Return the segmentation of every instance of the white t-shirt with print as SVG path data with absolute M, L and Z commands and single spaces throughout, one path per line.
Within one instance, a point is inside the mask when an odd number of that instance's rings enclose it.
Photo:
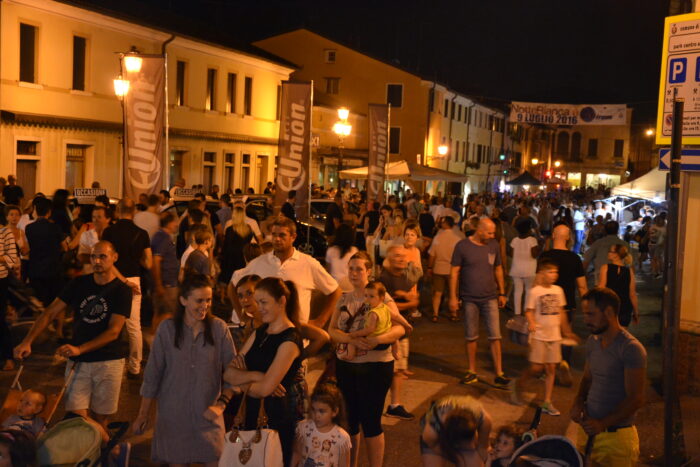
M 302 456 L 300 465 L 304 466 L 325 467 L 333 467 L 347 465 L 350 454 L 351 444 L 350 436 L 344 429 L 336 425 L 332 429 L 325 433 L 320 432 L 313 421 L 307 419 L 298 423 L 296 429 L 296 436 L 302 446 Z
M 530 289 L 526 302 L 526 309 L 531 309 L 535 310 L 534 315 L 536 326 L 536 331 L 530 335 L 536 339 L 543 341 L 559 341 L 562 339 L 561 332 L 561 310 L 566 304 L 565 296 L 562 288 L 556 285 L 552 285 L 548 287 L 537 285 Z

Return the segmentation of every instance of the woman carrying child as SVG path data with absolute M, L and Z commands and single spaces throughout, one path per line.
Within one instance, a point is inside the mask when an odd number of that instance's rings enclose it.
M 339 388 L 347 404 L 349 432 L 352 440 L 351 466 L 357 466 L 360 446 L 360 426 L 364 435 L 370 467 L 382 467 L 384 452 L 384 438 L 381 421 L 385 398 L 392 382 L 394 361 L 389 345 L 405 334 L 404 326 L 394 324 L 388 332 L 376 337 L 352 337 L 348 334 L 347 320 L 360 321 L 368 310 L 365 304 L 365 287 L 368 285 L 372 262 L 366 252 L 357 252 L 349 262 L 349 280 L 353 287 L 351 292 L 344 293 L 338 302 L 329 326 L 329 332 L 334 343 L 339 344 L 353 344 L 360 350 L 367 351 L 365 355 L 357 356 L 351 361 L 338 360 L 336 366 L 336 375 Z M 384 302 L 392 311 L 392 318 L 396 318 L 398 311 L 392 298 L 386 293 Z

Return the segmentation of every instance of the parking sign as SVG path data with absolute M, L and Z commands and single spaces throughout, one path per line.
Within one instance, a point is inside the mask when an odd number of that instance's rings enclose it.
M 672 130 L 672 112 L 674 93 L 679 97 L 684 99 L 683 134 L 683 144 L 696 145 L 700 144 L 700 12 L 691 14 L 668 17 L 665 22 L 662 63 L 656 138 L 657 144 L 669 144 Z

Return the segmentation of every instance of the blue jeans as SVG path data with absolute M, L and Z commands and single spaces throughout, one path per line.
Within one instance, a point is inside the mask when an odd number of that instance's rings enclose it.
M 575 243 L 573 248 L 573 252 L 579 254 L 581 253 L 581 247 L 583 243 L 585 232 L 584 230 L 576 230 L 575 233 L 576 233 L 575 238 Z
M 498 303 L 496 298 L 482 302 L 471 302 L 463 301 L 464 311 L 464 315 L 465 339 L 469 341 L 474 341 L 478 339 L 479 335 L 479 320 L 480 314 L 485 319 L 489 340 L 501 340 Z

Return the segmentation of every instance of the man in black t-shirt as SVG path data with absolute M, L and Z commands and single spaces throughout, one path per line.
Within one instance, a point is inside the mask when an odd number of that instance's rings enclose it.
M 93 418 L 106 427 L 108 415 L 116 414 L 125 360 L 128 353 L 128 344 L 121 337 L 123 328 L 130 313 L 132 292 L 130 288 L 118 278 L 113 266 L 118 256 L 112 244 L 101 240 L 92 249 L 90 259 L 93 269 L 93 274 L 80 276 L 73 280 L 38 318 L 21 344 L 14 349 L 15 358 L 23 359 L 31 355 L 31 345 L 35 338 L 61 313 L 69 306 L 75 311 L 72 341 L 58 348 L 57 354 L 70 359 L 66 372 L 67 378 L 71 369 L 75 368 L 74 379 L 67 389 L 65 407 L 67 411 L 71 411 L 87 417 L 89 408 L 93 413 Z
M 118 256 L 115 266 L 127 281 L 138 288 L 141 284 L 141 267 L 149 271 L 153 263 L 148 233 L 134 224 L 135 205 L 134 201 L 128 198 L 124 198 L 117 204 L 116 213 L 118 217 L 118 221 L 104 231 L 102 239 L 112 243 Z M 130 351 L 127 363 L 128 377 L 136 377 L 140 374 L 143 346 L 142 333 L 140 317 L 141 313 L 141 293 L 134 293 L 131 303 L 131 310 L 129 318 L 126 323 L 126 327 L 129 338 L 129 345 Z
M 342 194 L 340 191 L 335 194 L 334 203 L 329 203 L 326 213 L 326 216 L 324 232 L 327 236 L 334 236 L 337 229 L 343 221 Z
M 282 205 L 281 209 L 281 213 L 288 218 L 296 222 L 295 206 L 296 198 L 296 194 L 297 194 L 296 190 L 290 190 L 288 193 L 288 198 L 286 202 Z
M 3 198 L 6 205 L 13 205 L 20 206 L 22 209 L 21 203 L 24 197 L 23 189 L 20 186 L 16 185 L 16 179 L 14 175 L 8 175 L 8 185 L 5 186 L 2 191 Z
M 555 284 L 563 289 L 566 300 L 565 310 L 568 318 L 568 322 L 572 323 L 573 314 L 576 308 L 576 298 L 575 293 L 577 289 L 581 298 L 587 291 L 587 287 L 584 269 L 580 256 L 569 250 L 567 246 L 571 237 L 571 230 L 566 224 L 559 224 L 552 230 L 553 249 L 540 254 L 540 258 L 547 258 L 552 260 L 557 264 L 559 271 L 558 278 Z M 558 377 L 559 383 L 565 386 L 570 386 L 572 382 L 570 370 L 572 347 L 568 346 L 562 346 L 562 362 L 559 367 Z

